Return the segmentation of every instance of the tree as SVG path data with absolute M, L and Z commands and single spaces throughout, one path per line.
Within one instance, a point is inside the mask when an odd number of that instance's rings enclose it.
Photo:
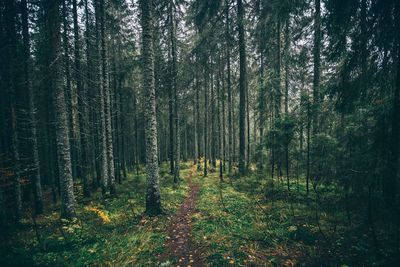
M 387 201 L 391 206 L 395 201 L 396 196 L 398 193 L 397 186 L 398 182 L 399 164 L 399 149 L 400 143 L 399 139 L 400 133 L 400 82 L 400 35 L 397 30 L 395 38 L 395 48 L 397 60 L 397 65 L 395 65 L 396 81 L 393 95 L 391 131 L 391 138 L 390 142 L 391 144 L 389 164 L 387 182 Z M 396 2 L 395 10 L 395 26 L 396 28 L 400 26 L 400 6 L 399 2 Z
M 320 102 L 320 64 L 321 59 L 320 58 L 321 36 L 321 13 L 320 0 L 315 0 L 314 23 L 314 36 L 313 59 L 314 63 L 313 68 L 314 77 L 313 75 L 313 104 L 314 108 L 313 113 L 314 118 L 313 119 L 313 133 L 315 134 L 319 132 L 319 115 L 318 117 Z
M 27 1 L 23 0 L 21 2 L 21 10 L 22 28 L 24 53 L 24 80 L 25 84 L 28 88 L 28 95 L 29 107 L 28 112 L 30 121 L 31 147 L 32 164 L 33 174 L 33 180 L 32 178 L 35 206 L 35 210 L 36 214 L 41 214 L 43 211 L 43 203 L 42 194 L 41 175 L 39 161 L 39 156 L 38 143 L 36 123 L 36 107 L 34 101 L 33 89 L 31 84 L 30 75 L 31 62 L 30 53 L 30 43 L 28 21 L 28 16 Z
M 69 218 L 73 217 L 75 213 L 75 201 L 72 174 L 72 169 L 70 151 L 69 136 L 66 105 L 60 69 L 59 55 L 60 39 L 59 24 L 60 26 L 59 9 L 58 2 L 50 0 L 46 0 L 46 10 L 50 27 L 49 30 L 50 41 L 49 39 L 50 51 L 50 61 L 53 66 L 51 70 L 52 78 L 51 83 L 53 90 L 53 103 L 55 114 L 55 132 L 57 144 L 58 170 L 60 178 L 61 198 L 62 202 L 61 209 L 61 213 L 62 217 Z
M 238 22 L 237 22 L 239 38 L 239 47 L 240 67 L 239 90 L 239 173 L 244 174 L 246 167 L 246 124 L 246 99 L 247 81 L 246 50 L 245 35 L 244 24 L 244 8 L 242 0 L 237 0 L 237 10 Z
M 170 33 L 171 67 L 170 65 L 171 71 L 171 90 L 174 95 L 174 114 L 173 114 L 175 122 L 175 138 L 174 142 L 175 146 L 173 155 L 175 155 L 174 183 L 177 183 L 180 178 L 180 153 L 181 155 L 180 148 L 180 133 L 179 110 L 179 94 L 177 78 L 178 71 L 177 66 L 177 54 L 176 35 L 175 18 L 174 11 L 175 5 L 173 0 L 169 0 L 169 25 Z
M 81 74 L 82 76 L 81 63 L 80 42 L 80 38 L 78 21 L 77 0 L 72 0 L 73 8 L 73 14 L 74 36 L 74 46 L 75 68 L 75 76 L 78 104 L 78 106 L 80 109 L 78 113 L 79 118 L 80 142 L 81 160 L 83 161 L 79 164 L 80 166 L 80 173 L 83 183 L 83 188 L 84 196 L 88 197 L 90 194 L 88 179 L 88 169 L 89 165 L 88 154 L 87 126 L 86 117 L 87 112 L 86 105 L 86 90 L 82 83 Z
M 204 56 L 203 64 L 204 82 L 204 134 L 203 132 L 204 140 L 204 170 L 203 168 L 204 173 L 204 177 L 208 176 L 207 175 L 207 162 L 208 142 L 208 92 L 208 85 L 209 85 L 207 68 L 208 62 L 208 56 Z
M 196 112 L 195 121 L 196 127 L 197 145 L 197 155 L 198 155 L 197 162 L 197 170 L 200 171 L 201 169 L 201 163 L 200 159 L 201 151 L 201 144 L 200 131 L 201 133 L 200 126 L 200 91 L 200 82 L 199 80 L 200 78 L 197 71 L 196 72 L 197 76 L 195 88 L 195 102 L 196 100 L 195 108 Z
M 157 215 L 162 213 L 159 183 L 159 175 L 157 147 L 157 132 L 156 109 L 155 95 L 154 76 L 154 63 L 153 40 L 153 15 L 154 9 L 152 1 L 140 0 L 141 15 L 142 35 L 142 47 L 143 69 L 143 82 L 145 97 L 145 120 L 146 142 L 146 158 L 147 180 L 146 207 L 146 214 L 151 215 Z
M 18 69 L 16 59 L 17 61 L 17 51 L 16 21 L 16 13 L 14 1 L 10 0 L 5 1 L 5 19 L 6 25 L 5 30 L 5 34 L 7 42 L 7 46 L 6 57 L 9 67 L 7 71 L 6 86 L 10 88 L 6 91 L 9 95 L 9 113 L 11 117 L 10 121 L 11 123 L 11 140 L 12 170 L 14 193 L 14 211 L 15 221 L 18 223 L 21 217 L 22 207 L 21 176 L 20 147 L 20 141 L 19 137 L 20 133 L 19 118 L 19 112 L 17 108 L 17 104 L 16 95 L 18 91 L 18 78 L 17 73 Z
M 102 62 L 97 67 L 96 71 L 98 91 L 98 100 L 99 104 L 98 111 L 99 121 L 100 119 L 99 127 L 99 131 L 101 147 L 99 151 L 101 159 L 101 166 L 102 192 L 104 196 L 109 188 L 109 179 L 108 154 L 106 122 L 106 115 L 105 94 L 104 85 L 109 85 L 106 79 L 108 75 L 103 73 L 106 69 L 105 54 L 105 35 L 104 38 L 104 50 L 103 47 L 103 36 L 102 31 L 105 30 L 105 25 L 103 29 L 102 20 L 103 22 L 102 16 L 103 12 L 102 11 L 101 4 L 103 0 L 96 0 L 94 4 L 95 5 L 96 25 L 96 62 Z M 104 53 L 104 59 L 103 56 L 103 51 Z
M 226 1 L 225 4 L 226 32 L 225 30 L 226 46 L 226 54 L 227 76 L 227 83 L 228 117 L 228 130 L 229 128 L 228 137 L 228 173 L 230 174 L 232 170 L 233 156 L 235 152 L 233 144 L 234 140 L 233 130 L 233 108 L 232 97 L 231 74 L 231 66 L 230 62 L 231 58 L 230 53 L 230 31 L 229 8 L 229 1 Z
M 211 73 L 213 72 L 211 69 L 210 93 L 210 100 L 211 104 L 210 111 L 211 118 L 210 122 L 211 126 L 210 133 L 210 143 L 211 157 L 210 157 L 212 168 L 215 169 L 216 167 L 216 156 L 217 146 L 216 137 L 217 137 L 215 129 L 215 101 L 215 96 L 214 75 Z
M 112 133 L 111 110 L 111 94 L 109 85 L 108 76 L 108 68 L 107 51 L 106 36 L 105 13 L 104 0 L 100 0 L 100 18 L 101 28 L 100 32 L 101 38 L 101 57 L 102 79 L 102 85 L 104 101 L 105 132 L 106 140 L 107 173 L 108 181 L 107 183 L 110 194 L 115 194 L 115 178 L 114 161 L 113 146 Z
M 74 99 L 76 95 L 74 88 L 71 83 L 70 48 L 70 40 L 69 36 L 70 26 L 70 15 L 69 8 L 70 0 L 62 0 L 62 22 L 63 26 L 62 37 L 63 49 L 64 55 L 63 53 L 64 64 L 63 69 L 66 81 L 65 86 L 65 92 L 67 103 L 67 113 L 69 134 L 72 170 L 72 176 L 74 180 L 78 175 L 78 163 L 79 159 L 78 154 L 78 146 L 76 142 L 76 126 L 74 122 L 74 106 Z

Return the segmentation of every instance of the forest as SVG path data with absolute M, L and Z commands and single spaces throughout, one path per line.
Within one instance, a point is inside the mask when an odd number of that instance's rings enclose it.
M 0 266 L 177 266 L 181 267 L 222 266 L 399 266 L 400 255 L 400 0 L 0 0 Z

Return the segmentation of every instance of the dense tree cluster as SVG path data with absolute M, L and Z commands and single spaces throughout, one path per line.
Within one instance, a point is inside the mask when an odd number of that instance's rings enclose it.
M 146 210 L 149 215 L 163 213 L 159 184 L 159 162 L 168 162 L 175 183 L 179 184 L 181 161 L 192 161 L 205 176 L 211 171 L 219 171 L 221 181 L 226 173 L 230 178 L 253 172 L 280 182 L 290 191 L 305 181 L 307 193 L 313 190 L 319 197 L 319 186 L 335 184 L 344 200 L 343 208 L 350 225 L 353 219 L 347 207 L 353 202 L 365 203 L 365 221 L 377 246 L 374 213 L 387 217 L 387 235 L 390 242 L 399 242 L 400 208 L 399 176 L 400 118 L 400 1 L 394 0 L 203 0 L 199 1 L 179 0 L 69 0 L 53 1 L 5 0 L 0 2 L 0 124 L 0 224 L 19 221 L 24 211 L 33 208 L 37 214 L 42 213 L 45 202 L 61 203 L 61 215 L 68 218 L 74 216 L 76 197 L 87 197 L 101 187 L 103 194 L 119 195 L 114 186 L 127 176 L 127 172 L 138 171 L 140 164 L 146 164 L 148 183 Z
M 61 197 L 63 217 L 73 217 L 75 201 L 74 182 L 80 184 L 79 190 L 86 197 L 100 186 L 104 192 L 115 193 L 115 182 L 126 176 L 127 169 L 132 169 L 143 155 L 134 149 L 138 143 L 134 137 L 137 133 L 138 91 L 132 88 L 138 84 L 130 82 L 132 72 L 139 62 L 135 39 L 133 8 L 123 1 L 14 1 L 1 2 L 1 45 L 2 49 L 1 94 L 1 121 L 2 125 L 1 146 L 1 185 L 3 218 L 19 220 L 22 210 L 29 206 L 24 204 L 32 195 L 36 214 L 42 213 L 47 189 L 51 189 L 51 197 L 53 204 Z M 7 207 L 12 208 L 6 212 Z

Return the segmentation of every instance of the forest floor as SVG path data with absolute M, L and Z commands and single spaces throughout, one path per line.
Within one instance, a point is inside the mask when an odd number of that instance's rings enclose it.
M 199 184 L 192 183 L 192 178 L 193 174 L 196 170 L 196 166 L 194 166 L 189 170 L 187 179 L 189 184 L 190 191 L 189 194 L 184 201 L 178 211 L 172 219 L 168 228 L 168 232 L 167 241 L 165 245 L 166 249 L 165 253 L 161 257 L 161 265 L 165 265 L 168 264 L 169 260 L 165 261 L 165 259 L 173 257 L 177 262 L 177 266 L 185 266 L 198 267 L 205 266 L 201 258 L 202 256 L 197 246 L 193 243 L 192 236 L 192 217 L 196 211 L 196 202 L 200 188 Z
M 143 216 L 145 206 L 146 176 L 143 169 L 139 175 L 129 174 L 128 178 L 117 185 L 117 197 L 103 197 L 100 191 L 88 198 L 83 198 L 80 185 L 76 187 L 78 199 L 77 219 L 70 221 L 59 219 L 59 205 L 52 206 L 34 220 L 27 210 L 26 215 L 19 226 L 7 229 L 6 236 L 0 239 L 0 266 L 181 266 L 336 266 L 382 266 L 386 256 L 379 258 L 373 253 L 373 245 L 363 222 L 362 210 L 356 201 L 351 208 L 351 219 L 346 213 L 335 186 L 319 187 L 320 197 L 313 191 L 307 196 L 304 183 L 292 179 L 290 192 L 282 179 L 271 180 L 264 175 L 253 173 L 240 177 L 225 177 L 222 182 L 215 170 L 210 169 L 208 176 L 204 177 L 191 162 L 182 163 L 181 180 L 178 186 L 173 184 L 173 178 L 168 172 L 168 164 L 162 164 L 160 168 L 160 182 L 162 202 L 167 215 L 152 217 Z

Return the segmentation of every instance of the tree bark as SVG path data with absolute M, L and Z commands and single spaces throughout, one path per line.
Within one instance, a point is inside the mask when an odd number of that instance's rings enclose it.
M 108 189 L 111 194 L 115 194 L 115 175 L 114 164 L 112 132 L 111 109 L 111 96 L 108 78 L 108 68 L 107 51 L 106 34 L 105 15 L 105 11 L 104 0 L 100 0 L 100 9 L 101 31 L 101 55 L 102 77 L 103 88 L 104 104 L 105 125 L 106 145 L 106 151 L 107 163 Z
M 320 100 L 321 102 L 320 95 L 320 67 L 321 61 L 320 57 L 321 37 L 321 13 L 320 0 L 315 0 L 314 23 L 314 36 L 313 59 L 314 63 L 313 70 L 313 117 L 314 115 L 313 122 L 313 135 L 317 134 L 319 131 L 318 126 L 319 128 L 319 116 Z
M 100 184 L 101 176 L 99 169 L 99 163 L 96 159 L 98 148 L 97 144 L 98 144 L 96 108 L 97 103 L 96 98 L 96 94 L 97 84 L 94 80 L 96 76 L 92 74 L 92 69 L 88 66 L 92 66 L 93 62 L 93 54 L 92 52 L 93 46 L 91 43 L 91 36 L 90 34 L 92 25 L 90 21 L 90 16 L 89 12 L 88 0 L 85 0 L 85 32 L 86 54 L 86 92 L 87 102 L 90 108 L 85 110 L 89 113 L 89 118 L 86 118 L 89 124 L 86 129 L 88 137 L 87 136 L 88 148 L 88 155 L 87 155 L 90 167 L 89 171 L 92 177 L 92 185 L 93 189 L 97 189 Z M 96 74 L 96 65 L 94 68 Z
M 98 89 L 98 97 L 99 105 L 98 110 L 99 120 L 99 127 L 98 131 L 99 135 L 100 147 L 99 153 L 100 153 L 101 168 L 102 190 L 103 195 L 107 193 L 108 187 L 108 180 L 109 182 L 108 174 L 108 170 L 107 141 L 106 126 L 105 103 L 105 96 L 104 83 L 107 87 L 107 81 L 104 81 L 104 77 L 107 75 L 102 73 L 106 70 L 103 68 L 102 55 L 103 51 L 102 46 L 102 19 L 101 2 L 104 0 L 97 0 L 93 3 L 95 4 L 96 26 L 96 62 L 102 63 L 96 68 L 97 83 Z
M 22 208 L 21 176 L 21 167 L 19 145 L 19 133 L 20 129 L 19 122 L 19 112 L 17 108 L 16 96 L 17 98 L 18 76 L 17 56 L 16 15 L 16 8 L 13 0 L 7 0 L 5 3 L 5 31 L 7 46 L 6 64 L 9 66 L 6 72 L 7 77 L 5 77 L 6 83 L 6 88 L 8 88 L 9 100 L 9 106 L 11 129 L 11 140 L 12 166 L 14 194 L 14 201 L 13 205 L 14 211 L 15 221 L 19 222 L 21 218 Z
M 197 104 L 198 96 L 198 78 L 196 74 L 193 83 L 193 85 L 195 93 L 193 100 L 193 122 L 194 132 L 193 130 L 194 138 L 194 142 L 193 146 L 194 150 L 193 160 L 193 164 L 196 165 L 198 164 L 199 153 L 198 146 L 199 141 L 198 139 L 199 137 L 197 132 L 198 130 L 197 110 L 197 108 L 198 102 Z
M 232 169 L 234 149 L 233 146 L 233 126 L 232 119 L 233 121 L 232 100 L 231 75 L 230 52 L 230 31 L 229 8 L 229 2 L 230 1 L 226 0 L 225 4 L 226 6 L 225 10 L 226 24 L 226 30 L 225 34 L 226 42 L 226 53 L 227 75 L 227 86 L 228 108 L 228 130 L 229 128 L 228 137 L 228 172 L 230 176 Z
M 60 39 L 59 27 L 60 23 L 58 1 L 47 0 L 47 12 L 50 29 L 49 28 L 50 61 L 52 66 L 51 71 L 53 94 L 53 101 L 55 121 L 55 128 L 57 149 L 57 153 L 60 182 L 61 196 L 61 217 L 68 218 L 74 217 L 75 213 L 75 201 L 73 184 L 72 173 L 69 138 L 67 115 L 67 111 L 64 92 L 62 84 L 62 79 L 60 69 L 59 55 Z
M 277 54 L 276 71 L 276 87 L 275 102 L 276 100 L 275 107 L 275 119 L 280 120 L 281 116 L 282 106 L 281 77 L 281 23 L 280 18 L 278 18 L 277 23 L 277 34 L 276 38 L 277 44 Z M 281 170 L 282 164 L 282 158 L 280 149 L 278 149 L 279 147 L 278 140 L 277 142 L 276 137 L 275 135 L 274 142 L 275 149 L 274 154 L 274 159 L 276 160 L 277 172 L 277 177 L 280 179 L 282 175 L 282 168 Z
M 258 168 L 259 170 L 263 170 L 264 166 L 263 161 L 264 161 L 263 157 L 264 135 L 264 127 L 266 119 L 265 118 L 265 112 L 266 114 L 265 105 L 265 95 L 264 74 L 264 60 L 263 53 L 261 50 L 260 55 L 260 61 L 259 78 L 260 82 L 259 87 L 260 85 L 259 92 L 259 132 L 260 136 L 259 141 L 259 149 L 257 164 L 258 162 Z
M 222 131 L 221 110 L 221 106 L 222 98 L 220 82 L 221 80 L 221 69 L 220 67 L 221 63 L 219 58 L 218 60 L 218 64 L 217 93 L 217 114 L 218 134 L 218 157 L 220 161 L 219 164 L 219 175 L 221 182 L 223 179 L 223 153 L 224 147 L 222 147 Z
M 289 94 L 289 56 L 290 40 L 289 21 L 289 17 L 286 21 L 285 26 L 285 96 L 284 100 L 285 106 L 285 112 L 286 118 L 288 118 L 289 112 L 288 108 Z M 286 171 L 287 187 L 289 191 L 290 191 L 289 164 L 289 140 L 285 140 L 285 167 Z
M 200 98 L 200 84 L 199 77 L 197 77 L 196 84 L 196 118 L 197 142 L 197 149 L 198 153 L 197 164 L 197 170 L 200 171 L 201 169 L 201 159 L 200 161 L 201 155 L 201 149 L 200 126 L 200 102 L 199 104 Z
M 395 41 L 396 40 L 397 65 L 395 65 L 396 79 L 393 97 L 392 116 L 391 128 L 392 128 L 390 139 L 391 144 L 390 149 L 388 172 L 387 180 L 385 183 L 386 192 L 385 193 L 386 202 L 390 205 L 394 205 L 398 193 L 397 191 L 398 181 L 399 163 L 400 129 L 400 62 L 400 35 L 397 30 Z M 396 19 L 395 24 L 396 28 L 400 27 L 400 3 L 397 1 L 395 9 Z
M 226 111 L 225 104 L 225 81 L 223 73 L 224 65 L 221 61 L 223 60 L 220 57 L 220 67 L 219 72 L 220 70 L 220 76 L 222 87 L 221 97 L 222 113 L 222 155 L 223 171 L 227 170 L 226 169 L 226 114 L 225 109 Z
M 142 38 L 143 75 L 143 81 L 145 97 L 145 115 L 146 149 L 147 188 L 146 203 L 146 214 L 151 215 L 157 215 L 162 213 L 159 183 L 159 173 L 157 149 L 157 130 L 156 111 L 155 92 L 154 69 L 153 35 L 153 0 L 141 0 L 140 3 L 141 10 Z
M 311 111 L 310 96 L 307 92 L 307 145 L 306 143 L 307 149 L 307 158 L 306 177 L 306 186 L 307 196 L 309 193 L 309 189 L 310 171 L 310 155 L 311 129 Z
M 78 96 L 78 109 L 80 109 L 78 113 L 79 126 L 80 134 L 80 141 L 81 161 L 78 165 L 80 166 L 80 171 L 81 177 L 83 184 L 83 191 L 85 198 L 90 196 L 89 184 L 88 180 L 89 166 L 88 152 L 87 127 L 87 121 L 86 94 L 87 96 L 86 89 L 82 83 L 81 74 L 81 64 L 80 41 L 78 19 L 77 0 L 73 0 L 73 14 L 74 36 L 74 46 L 75 68 L 75 74 L 76 88 Z
M 69 0 L 62 0 L 62 16 L 63 32 L 62 36 L 64 57 L 64 71 L 66 83 L 65 86 L 65 96 L 67 103 L 67 119 L 69 134 L 69 138 L 71 158 L 72 170 L 72 175 L 73 179 L 76 179 L 78 173 L 78 169 L 77 164 L 78 163 L 77 150 L 75 135 L 76 131 L 74 121 L 74 105 L 73 101 L 74 95 L 73 89 L 71 85 L 71 81 L 70 60 L 69 55 L 70 51 L 69 42 L 69 17 L 68 8 Z
M 41 177 L 39 161 L 39 156 L 37 135 L 36 118 L 36 109 L 35 105 L 34 100 L 33 90 L 30 78 L 30 64 L 31 60 L 30 55 L 30 43 L 28 21 L 28 15 L 27 2 L 26 0 L 22 0 L 21 3 L 22 32 L 23 37 L 24 57 L 24 80 L 25 84 L 28 88 L 28 94 L 29 108 L 28 110 L 30 122 L 30 127 L 29 127 L 31 138 L 31 151 L 32 163 L 33 175 L 32 180 L 33 188 L 35 213 L 40 215 L 43 211 L 43 202 L 41 182 Z
M 216 141 L 215 124 L 215 97 L 214 80 L 214 76 L 211 70 L 211 82 L 210 86 L 211 92 L 210 98 L 211 104 L 211 109 L 210 113 L 211 117 L 211 131 L 210 138 L 211 160 L 212 168 L 215 169 L 216 167 L 216 151 L 217 145 Z
M 181 144 L 180 137 L 179 107 L 179 93 L 177 79 L 178 72 L 177 65 L 177 56 L 176 33 L 175 21 L 174 8 L 174 4 L 173 0 L 170 0 L 169 5 L 169 15 L 170 23 L 169 27 L 170 31 L 171 56 L 172 61 L 171 64 L 171 81 L 172 89 L 174 96 L 174 109 L 175 131 L 175 138 L 174 143 L 175 145 L 174 150 L 175 150 L 174 154 L 175 156 L 174 183 L 178 183 L 180 176 L 180 152 L 181 154 L 180 148 Z
M 239 37 L 239 58 L 240 64 L 239 93 L 239 170 L 240 174 L 244 174 L 246 170 L 246 92 L 247 88 L 246 51 L 244 23 L 244 8 L 242 0 L 237 0 L 238 31 Z
M 208 139 L 208 78 L 207 65 L 208 61 L 206 58 L 204 61 L 204 170 L 203 168 L 205 178 L 207 175 L 207 167 Z

